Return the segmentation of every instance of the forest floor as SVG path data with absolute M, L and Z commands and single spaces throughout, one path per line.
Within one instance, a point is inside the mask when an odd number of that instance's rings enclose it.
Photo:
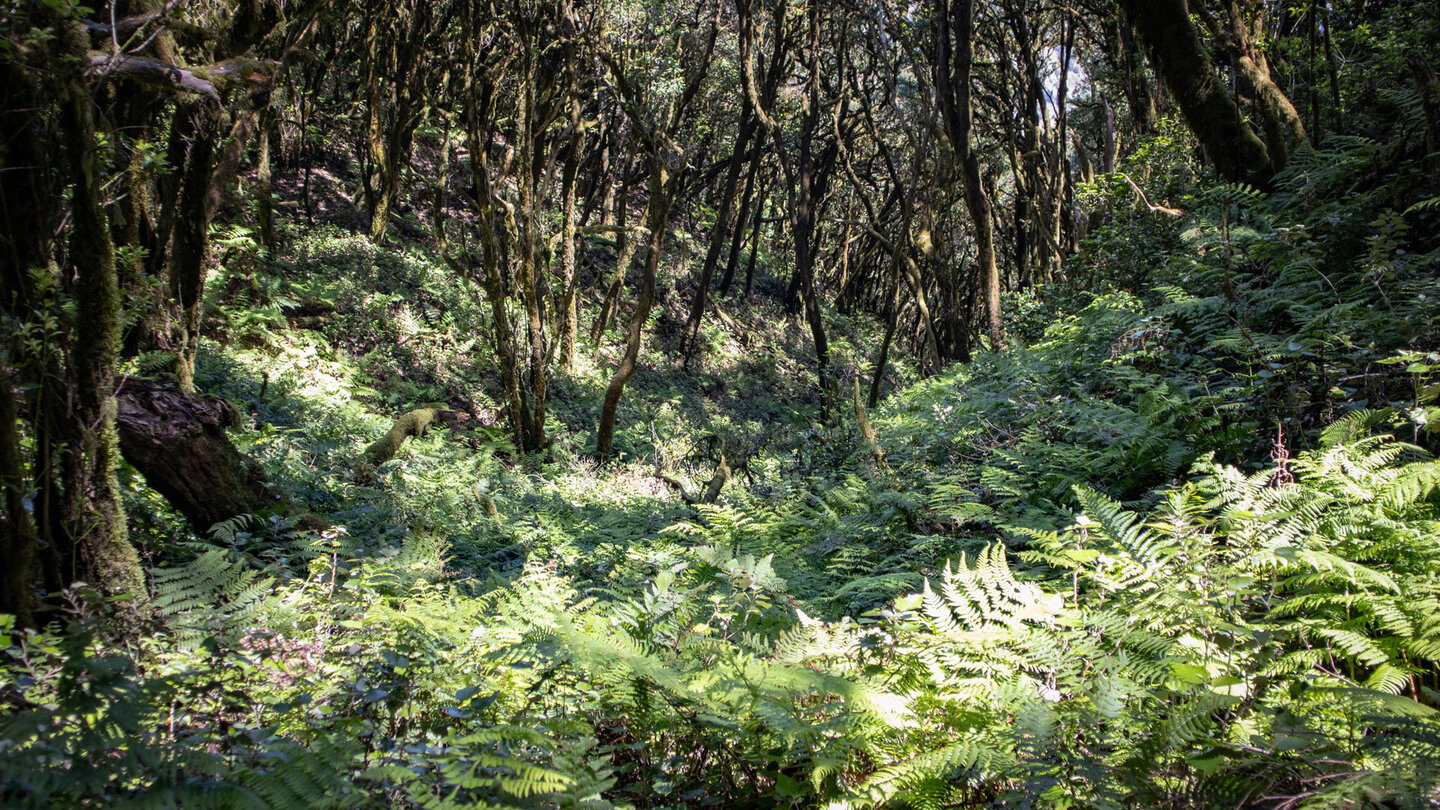
M 762 249 L 755 295 L 719 300 L 731 322 L 706 318 L 696 361 L 684 369 L 677 347 L 705 230 L 683 213 L 664 261 L 639 367 L 622 400 L 613 460 L 596 464 L 593 429 L 621 340 L 614 323 L 596 347 L 585 340 L 599 297 L 584 295 L 575 369 L 551 377 L 547 453 L 517 455 L 503 419 L 484 294 L 435 254 L 418 213 L 402 208 L 390 242 L 377 248 L 361 236 L 344 177 L 327 169 L 315 186 L 316 223 L 288 204 L 279 255 L 265 256 L 247 228 L 219 235 L 195 383 L 247 415 L 232 438 L 297 510 L 192 528 L 128 466 L 120 470 L 132 532 L 151 572 L 153 624 L 142 640 L 112 632 L 124 603 L 76 601 L 73 627 L 6 647 L 17 692 L 39 706 L 6 727 L 32 796 L 107 796 L 117 789 L 185 806 L 470 806 L 621 807 L 913 805 L 1236 806 L 1235 789 L 1265 796 L 1267 806 L 1366 791 L 1434 803 L 1440 621 L 1433 437 L 1433 347 L 1439 293 L 1433 244 L 1387 234 L 1363 199 L 1343 218 L 1301 192 L 1271 199 L 1237 186 L 1190 190 L 1183 223 L 1128 209 L 1128 187 L 1110 195 L 1114 214 L 1074 261 L 1073 283 L 1005 299 L 1011 347 L 924 377 L 903 351 L 888 370 L 868 446 L 849 396 L 882 332 L 873 319 L 828 310 L 836 404 L 822 416 L 807 326 L 780 306 L 784 270 Z M 435 406 L 467 415 L 410 440 L 376 470 L 357 462 L 400 414 Z M 689 503 L 716 471 L 722 447 L 733 472 L 714 504 Z M 608 278 L 611 246 L 588 243 L 582 283 Z M 1306 793 L 1314 761 L 1338 773 L 1327 792 Z M 43 764 L 92 751 L 87 775 Z M 125 372 L 152 377 L 167 358 L 142 354 Z
M 196 385 L 244 407 L 251 425 L 233 436 L 245 452 L 264 462 L 278 491 L 343 528 L 348 552 L 362 554 L 420 541 L 436 551 L 448 576 L 514 575 L 526 559 L 544 559 L 558 571 L 598 585 L 621 557 L 675 544 L 663 530 L 696 515 L 680 492 L 699 493 L 715 471 L 722 448 L 735 470 L 721 501 L 759 505 L 815 476 L 832 476 L 865 456 L 848 396 L 841 397 L 831 424 L 821 423 L 812 344 L 801 315 L 785 313 L 779 301 L 783 288 L 763 250 L 755 294 L 720 299 L 730 323 L 707 316 L 693 363 L 684 369 L 679 344 L 690 296 L 689 271 L 705 247 L 682 221 L 662 270 L 637 374 L 624 392 L 613 460 L 602 467 L 594 461 L 594 430 L 604 389 L 623 349 L 623 325 L 634 309 L 628 291 L 598 347 L 585 338 L 598 311 L 603 280 L 613 272 L 613 244 L 595 239 L 582 254 L 581 341 L 572 372 L 551 371 L 548 432 L 554 443 L 542 456 L 518 458 L 508 440 L 482 291 L 454 274 L 427 242 L 396 235 L 382 248 L 341 227 L 357 217 L 326 173 L 316 179 L 316 226 L 293 221 L 287 251 L 269 261 L 251 260 L 249 234 L 238 235 L 211 285 L 210 331 L 202 348 Z M 441 406 L 470 416 L 409 443 L 372 478 L 357 481 L 353 473 L 360 452 L 406 410 Z M 846 395 L 883 327 L 867 316 L 847 317 L 830 311 L 832 365 Z M 888 368 L 886 391 L 917 380 L 915 366 L 901 355 Z M 135 527 L 178 539 L 188 530 L 180 521 L 158 517 L 155 524 Z M 153 499 L 134 514 L 165 513 L 164 502 Z M 635 261 L 626 290 L 638 285 L 639 260 Z M 295 316 L 319 307 L 326 315 Z

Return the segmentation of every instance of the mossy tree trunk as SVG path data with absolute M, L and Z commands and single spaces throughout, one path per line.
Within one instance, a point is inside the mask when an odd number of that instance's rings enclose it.
M 166 279 L 184 287 L 173 299 L 191 303 L 187 333 L 194 347 L 208 214 L 197 219 L 184 213 L 213 211 L 215 127 L 196 141 L 197 114 L 214 115 L 204 102 L 186 103 L 186 92 L 216 101 L 219 95 L 202 74 L 232 82 L 270 81 L 273 63 L 256 62 L 247 70 L 204 71 L 186 66 L 169 34 L 131 39 L 104 71 L 94 71 L 96 46 L 115 47 L 110 35 L 49 4 L 20 4 L 6 23 L 11 33 L 49 31 L 0 61 L 0 160 L 0 299 L 8 329 L 0 350 L 0 420 L 0 483 L 4 512 L 0 535 L 8 565 L 0 599 L 18 614 L 44 608 L 31 598 L 40 587 L 52 596 L 79 579 L 105 593 L 146 596 L 139 556 L 129 541 L 115 468 L 122 450 L 117 431 L 116 369 L 122 342 L 123 300 L 117 254 L 127 256 L 127 281 L 138 284 L 184 262 L 196 275 Z M 226 53 L 206 52 L 222 59 L 244 53 L 284 23 L 313 18 L 322 0 L 307 0 L 267 25 L 246 5 L 214 39 Z M 172 102 L 181 107 L 170 127 L 169 163 L 177 172 L 148 170 L 138 156 L 154 141 L 153 119 Z M 152 0 L 116 3 L 111 15 L 161 8 Z M 157 335 L 164 327 L 138 311 L 137 335 Z M 244 143 L 236 142 L 220 161 L 233 176 Z M 188 162 L 194 146 L 212 153 Z
M 518 253 L 515 284 L 526 318 L 526 334 L 529 353 L 526 419 L 530 422 L 525 451 L 539 450 L 546 444 L 545 427 L 548 386 L 545 315 L 541 289 L 544 282 L 540 265 L 541 177 L 544 172 L 544 144 L 538 142 L 550 123 L 541 105 L 540 68 L 532 21 L 525 20 L 520 29 L 524 44 L 521 53 L 521 73 L 516 95 L 515 131 L 517 172 L 516 179 L 518 209 L 510 222 L 510 238 Z
M 363 57 L 365 135 L 362 153 L 362 189 L 369 215 L 368 236 L 377 245 L 385 240 L 391 214 L 399 195 L 401 169 L 409 162 L 415 132 L 423 120 L 428 102 L 427 89 L 434 77 L 427 75 L 427 39 L 433 32 L 434 10 L 437 4 L 424 0 L 404 2 L 376 2 L 372 0 L 364 4 Z
M 168 323 L 168 342 L 176 356 L 176 372 L 182 391 L 193 392 L 193 374 L 198 341 L 206 257 L 209 239 L 209 221 L 207 205 L 210 195 L 211 170 L 217 137 L 219 111 L 202 98 L 184 101 L 177 113 L 177 132 L 184 132 L 188 146 L 184 163 L 182 186 L 176 208 L 166 270 L 169 296 Z
M 557 305 L 559 324 L 559 363 L 561 370 L 568 373 L 573 368 L 578 330 L 578 313 L 576 299 L 577 271 L 577 177 L 582 159 L 581 150 L 586 140 L 581 132 L 583 125 L 580 102 L 572 74 L 570 102 L 571 109 L 570 122 L 572 133 L 562 171 L 562 213 L 560 295 Z
M 494 177 L 486 148 L 494 136 L 496 89 L 493 79 L 477 70 L 467 72 L 465 80 L 465 127 L 480 246 L 479 274 L 454 259 L 447 259 L 456 271 L 475 280 L 483 290 L 490 309 L 493 343 L 499 362 L 501 381 L 512 441 L 518 452 L 534 452 L 543 445 L 543 421 L 537 420 L 527 390 L 522 384 L 523 368 L 517 345 L 517 328 L 511 319 L 509 306 L 510 292 L 516 283 L 510 277 L 511 251 L 510 228 L 503 220 L 514 220 L 513 209 L 501 199 L 499 188 L 505 178 Z M 467 17 L 467 25 L 483 25 L 478 21 Z
M 356 468 L 357 477 L 362 479 L 369 476 L 382 464 L 393 459 L 407 438 L 423 436 L 433 424 L 446 424 L 470 419 L 467 414 L 448 410 L 432 408 L 422 408 L 407 412 L 398 418 L 387 432 L 366 448 Z
M 61 454 L 64 530 L 76 550 L 73 575 L 108 594 L 129 594 L 142 599 L 146 595 L 144 577 L 138 554 L 129 541 L 115 468 L 120 456 L 115 427 L 116 407 L 113 384 L 119 354 L 122 322 L 121 299 L 109 227 L 103 209 L 99 172 L 101 160 L 95 137 L 96 127 L 89 88 L 76 76 L 62 88 L 60 102 L 62 128 L 71 171 L 72 191 L 71 232 L 68 261 L 73 273 L 76 319 L 71 352 L 72 406 L 66 420 L 65 446 Z M 79 23 L 71 23 L 66 30 L 66 50 L 83 53 L 89 37 Z
M 1120 0 L 1126 15 L 1148 47 L 1151 60 L 1182 112 L 1189 126 L 1203 145 L 1208 156 L 1222 176 L 1232 181 L 1266 182 L 1273 173 L 1271 158 L 1265 144 L 1250 127 L 1216 71 L 1208 50 L 1192 20 L 1187 0 Z
M 565 78 L 574 49 L 583 36 L 556 33 L 575 23 L 564 3 L 512 9 L 497 17 L 481 6 L 468 6 L 462 19 L 464 123 L 474 188 L 469 197 L 477 216 L 482 274 L 474 274 L 475 256 L 446 258 L 451 267 L 480 283 L 491 311 L 495 349 L 499 359 L 508 419 L 516 449 L 522 453 L 542 451 L 549 443 L 545 429 L 549 387 L 549 366 L 555 355 L 554 344 L 563 340 L 564 317 L 553 317 L 551 310 L 562 309 L 567 282 L 556 296 L 551 294 L 544 208 L 560 153 L 571 139 L 571 129 L 556 125 L 569 115 L 575 121 L 570 96 L 574 85 Z M 517 303 L 524 316 L 509 313 L 511 302 Z
M 1272 77 L 1267 56 L 1263 47 L 1265 37 L 1264 24 L 1265 9 L 1255 0 L 1246 0 L 1244 9 L 1238 0 L 1229 0 L 1222 9 L 1223 19 L 1215 17 L 1204 5 L 1197 5 L 1197 13 L 1217 42 L 1255 90 L 1257 108 L 1260 114 L 1272 168 L 1278 172 L 1288 164 L 1291 140 L 1298 145 L 1309 144 L 1309 137 L 1301 116 L 1289 98 Z
M 254 206 L 262 244 L 268 256 L 274 257 L 277 247 L 274 219 L 274 203 L 271 146 L 279 147 L 278 123 L 276 114 L 268 105 L 261 111 L 255 173 L 255 189 Z

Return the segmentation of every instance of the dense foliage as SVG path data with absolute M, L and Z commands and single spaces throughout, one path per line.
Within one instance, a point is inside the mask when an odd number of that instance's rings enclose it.
M 1429 63 L 1440 8 L 1343 2 L 813 3 L 241 3 L 37 3 L 0 1 L 5 144 L 0 154 L 5 342 L 0 348 L 0 550 L 11 567 L 0 588 L 0 802 L 9 807 L 659 807 L 1426 808 L 1440 799 L 1440 106 L 1440 83 Z M 1216 87 L 1190 88 L 1174 72 L 1189 38 Z M 199 526 L 196 501 L 232 516 Z

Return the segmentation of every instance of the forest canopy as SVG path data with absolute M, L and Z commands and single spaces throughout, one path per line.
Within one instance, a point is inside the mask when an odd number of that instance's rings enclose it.
M 1440 3 L 1351 0 L 113 0 L 0 0 L 0 805 L 20 807 L 1079 807 L 1434 808 L 1440 801 L 1440 199 Z

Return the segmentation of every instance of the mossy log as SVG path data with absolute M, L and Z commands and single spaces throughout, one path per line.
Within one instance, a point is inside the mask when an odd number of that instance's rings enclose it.
M 730 330 L 742 346 L 749 346 L 750 342 L 749 336 L 745 329 L 730 316 L 724 312 L 718 304 L 712 301 L 710 305 L 712 311 L 716 317 L 726 328 Z
M 357 468 L 357 475 L 363 472 L 363 466 L 373 469 L 394 458 L 407 438 L 423 436 L 432 424 L 467 420 L 469 416 L 461 412 L 432 408 L 423 408 L 408 412 L 399 417 L 387 433 L 366 448 L 362 455 L 361 466 Z
M 117 422 L 122 456 L 145 477 L 148 484 L 168 500 L 199 532 L 207 531 L 215 524 L 240 514 L 253 514 L 289 508 L 285 502 L 269 490 L 263 470 L 254 461 L 241 454 L 228 439 L 225 429 L 238 423 L 240 416 L 236 408 L 218 397 L 182 393 L 177 387 L 153 380 L 126 377 L 117 389 Z
M 282 310 L 292 328 L 297 329 L 322 330 L 329 322 L 329 316 L 336 311 L 335 303 L 323 299 L 312 297 L 302 297 L 297 300 L 283 306 Z
M 716 502 L 723 488 L 733 474 L 723 451 L 722 451 L 719 458 L 716 471 L 708 483 L 700 502 L 706 504 L 712 504 Z
M 322 330 L 328 325 L 328 319 L 323 316 L 298 316 L 290 318 L 291 327 L 298 330 Z

